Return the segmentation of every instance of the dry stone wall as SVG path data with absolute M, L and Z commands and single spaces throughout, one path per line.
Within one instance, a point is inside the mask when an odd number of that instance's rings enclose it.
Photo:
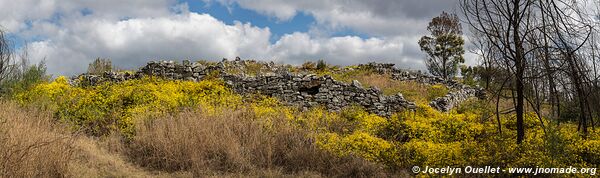
M 283 66 L 272 63 L 264 63 L 263 67 L 258 75 L 252 76 L 242 73 L 232 74 L 227 71 L 232 68 L 243 69 L 249 66 L 249 62 L 238 58 L 233 61 L 224 60 L 210 65 L 185 61 L 181 64 L 170 61 L 150 62 L 134 74 L 108 72 L 101 76 L 84 74 L 74 78 L 73 84 L 96 85 L 102 82 L 118 82 L 126 80 L 140 78 L 144 76 L 157 76 L 167 79 L 176 80 L 199 81 L 210 75 L 221 78 L 235 91 L 241 94 L 254 94 L 258 93 L 275 97 L 286 104 L 306 108 L 316 106 L 323 106 L 332 111 L 338 111 L 347 106 L 354 104 L 364 106 L 369 112 L 382 116 L 389 116 L 394 113 L 408 109 L 416 109 L 415 103 L 405 99 L 401 93 L 390 95 L 384 95 L 378 88 L 365 88 L 356 80 L 351 83 L 346 83 L 334 80 L 331 76 L 324 76 L 320 77 L 313 74 L 291 73 Z M 394 68 L 392 64 L 369 63 L 365 65 L 360 65 L 359 68 L 370 68 L 381 73 L 389 73 L 395 80 L 413 80 L 424 83 L 442 83 L 452 89 L 459 88 L 444 97 L 438 98 L 429 104 L 440 111 L 447 111 L 454 106 L 470 97 L 475 96 L 481 90 L 464 86 L 452 81 L 445 81 L 438 78 L 417 73 L 404 71 Z
M 437 84 L 441 84 L 447 86 L 451 91 L 446 95 L 442 97 L 439 97 L 430 102 L 429 105 L 436 109 L 441 111 L 446 112 L 450 110 L 455 106 L 470 98 L 476 97 L 480 99 L 485 99 L 486 95 L 485 90 L 479 87 L 474 87 L 462 84 L 454 80 L 445 80 L 440 77 L 433 76 L 424 74 L 420 72 L 415 72 L 411 71 L 403 70 L 394 67 L 393 68 L 394 64 L 379 63 L 360 64 L 358 67 L 364 69 L 370 69 L 381 74 L 390 74 L 391 78 L 395 80 L 406 81 L 414 81 L 420 83 L 432 85 Z
M 283 75 L 265 75 L 254 77 L 241 77 L 237 75 L 226 75 L 222 78 L 229 83 L 236 92 L 241 93 L 259 93 L 275 97 L 291 105 L 295 105 L 305 108 L 321 105 L 333 111 L 338 111 L 347 106 L 353 104 L 357 104 L 363 106 L 370 112 L 382 116 L 389 116 L 394 113 L 407 109 L 415 109 L 415 104 L 406 100 L 400 93 L 386 97 L 378 88 L 363 88 L 357 80 L 350 84 L 337 81 L 329 76 L 318 77 L 312 74 L 307 75 L 287 73 Z

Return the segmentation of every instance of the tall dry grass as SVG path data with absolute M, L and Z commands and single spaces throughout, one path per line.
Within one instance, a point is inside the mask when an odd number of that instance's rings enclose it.
M 355 76 L 352 76 L 352 79 L 355 79 L 365 86 L 368 87 L 374 86 L 382 90 L 383 94 L 390 95 L 401 93 L 409 100 L 414 101 L 420 103 L 428 103 L 430 99 L 428 97 L 431 92 L 431 86 L 422 84 L 414 81 L 403 81 L 393 80 L 390 75 L 386 74 L 382 75 L 373 73 L 361 73 Z
M 351 156 L 341 158 L 316 148 L 308 132 L 297 128 L 291 125 L 282 117 L 271 120 L 271 125 L 266 125 L 250 111 L 242 110 L 236 110 L 217 116 L 208 116 L 200 111 L 186 111 L 174 116 L 146 121 L 138 125 L 135 136 L 128 145 L 127 154 L 133 162 L 153 170 L 168 171 L 190 171 L 195 176 L 226 175 L 234 175 L 279 176 L 283 175 L 306 176 L 351 177 L 380 177 L 385 176 L 385 170 L 379 165 Z
M 61 126 L 53 124 L 52 120 L 51 113 L 37 110 L 20 108 L 16 104 L 4 101 L 0 101 L 0 131 L 0 177 L 63 177 L 68 174 L 68 165 L 74 151 L 74 139 L 70 133 L 65 133 Z

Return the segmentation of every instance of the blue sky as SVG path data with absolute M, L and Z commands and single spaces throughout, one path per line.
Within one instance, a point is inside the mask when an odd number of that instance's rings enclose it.
M 443 11 L 453 12 L 456 8 L 456 1 L 438 0 L 423 1 L 417 0 L 378 0 L 370 1 L 348 0 L 307 0 L 303 1 L 287 0 L 115 0 L 94 1 L 74 0 L 21 0 L 18 4 L 11 0 L 0 0 L 0 5 L 12 11 L 0 11 L 0 24 L 14 42 L 19 51 L 26 45 L 33 62 L 45 60 L 50 73 L 58 75 L 71 75 L 84 72 L 89 62 L 98 57 L 111 59 L 115 65 L 127 69 L 135 69 L 150 60 L 169 60 L 198 59 L 217 60 L 239 56 L 244 59 L 252 59 L 294 64 L 323 59 L 332 64 L 345 65 L 374 61 L 395 63 L 399 68 L 424 69 L 423 61 L 424 55 L 419 49 L 416 41 L 422 36 L 427 34 L 425 29 L 429 20 Z
M 202 1 L 189 0 L 179 1 L 188 3 L 190 11 L 200 13 L 206 13 L 218 19 L 223 21 L 227 24 L 232 24 L 236 21 L 247 23 L 263 28 L 268 27 L 273 35 L 270 41 L 275 42 L 278 38 L 284 34 L 296 32 L 296 31 L 305 32 L 309 31 L 309 26 L 314 23 L 314 18 L 310 16 L 301 13 L 297 15 L 292 19 L 287 21 L 277 21 L 277 19 L 259 14 L 257 12 L 241 8 L 235 4 L 228 7 L 222 4 L 216 3 L 210 3 L 208 4 Z
M 296 14 L 292 19 L 286 20 L 279 20 L 276 18 L 263 15 L 251 10 L 242 8 L 237 4 L 226 5 L 219 3 L 207 3 L 203 1 L 193 0 L 179 0 L 180 3 L 187 3 L 191 12 L 202 13 L 206 13 L 228 24 L 232 24 L 236 21 L 247 23 L 263 28 L 268 27 L 273 35 L 269 40 L 274 43 L 283 35 L 295 32 L 308 32 L 312 25 L 316 25 L 315 18 L 309 14 L 301 13 Z M 329 36 L 358 36 L 362 38 L 370 37 L 363 33 L 357 32 L 349 28 L 342 28 L 330 32 Z

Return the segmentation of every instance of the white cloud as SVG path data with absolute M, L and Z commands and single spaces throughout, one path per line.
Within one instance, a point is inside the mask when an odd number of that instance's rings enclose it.
M 298 64 L 308 60 L 324 59 L 329 62 L 335 64 L 347 65 L 351 64 L 364 63 L 374 61 L 395 63 L 401 65 L 398 67 L 418 69 L 422 63 L 413 59 L 413 57 L 418 57 L 407 53 L 407 46 L 411 46 L 414 39 L 394 38 L 388 39 L 374 38 L 364 39 L 354 36 L 350 36 L 327 38 L 318 39 L 312 38 L 307 33 L 292 33 L 284 36 L 272 46 L 272 55 L 278 59 L 286 59 L 286 62 Z
M 305 13 L 313 16 L 316 20 L 318 25 L 325 26 L 329 29 L 344 28 L 350 28 L 363 33 L 378 36 L 386 36 L 411 35 L 422 34 L 429 20 L 433 17 L 438 15 L 443 11 L 454 11 L 456 7 L 457 1 L 453 0 L 431 0 L 427 1 L 417 0 L 378 0 L 370 1 L 348 0 L 331 0 L 327 1 L 317 0 L 305 0 L 301 1 L 293 0 L 203 0 L 206 2 L 217 2 L 229 6 L 236 4 L 243 8 L 253 10 L 262 14 L 274 17 L 281 21 L 286 21 L 291 19 L 299 13 Z
M 201 59 L 218 60 L 224 57 L 229 58 L 239 57 L 263 60 L 273 60 L 284 63 L 299 64 L 308 60 L 324 59 L 329 63 L 341 65 L 361 63 L 374 61 L 395 63 L 402 68 L 423 69 L 422 60 L 424 56 L 419 50 L 416 42 L 419 36 L 412 33 L 383 35 L 366 38 L 351 36 L 330 37 L 329 35 L 315 35 L 315 31 L 322 29 L 326 30 L 340 26 L 347 27 L 358 26 L 366 28 L 370 25 L 374 32 L 378 29 L 385 31 L 389 28 L 386 20 L 395 18 L 389 10 L 376 10 L 383 7 L 371 7 L 364 9 L 355 5 L 330 1 L 320 4 L 313 2 L 295 2 L 271 1 L 275 3 L 282 2 L 273 9 L 264 9 L 263 13 L 272 15 L 281 20 L 292 18 L 296 13 L 312 13 L 319 22 L 327 25 L 308 32 L 296 32 L 282 35 L 280 39 L 272 43 L 268 40 L 273 36 L 268 27 L 258 27 L 251 24 L 238 22 L 227 24 L 207 14 L 200 14 L 188 11 L 187 3 L 178 4 L 172 0 L 130 1 L 124 2 L 113 0 L 99 2 L 91 1 L 61 1 L 47 0 L 43 4 L 39 1 L 26 0 L 21 4 L 28 4 L 30 9 L 40 9 L 35 13 L 27 14 L 25 6 L 14 7 L 15 11 L 0 19 L 0 23 L 14 21 L 17 27 L 12 27 L 12 32 L 27 39 L 42 38 L 29 43 L 30 55 L 34 60 L 46 58 L 49 72 L 56 75 L 71 75 L 83 72 L 87 69 L 87 64 L 97 57 L 110 58 L 119 68 L 134 69 L 151 60 L 160 60 Z M 395 24 L 400 32 L 412 22 L 407 20 L 404 24 Z M 81 12 L 85 9 L 92 13 L 85 15 Z M 61 14 L 59 19 L 51 19 L 57 14 Z M 264 6 L 257 1 L 256 8 Z M 6 2 L 0 0 L 0 4 L 11 4 Z
M 72 74 L 78 72 L 82 72 L 90 61 L 97 57 L 111 58 L 116 65 L 127 68 L 142 66 L 149 59 L 174 59 L 201 58 L 218 59 L 222 57 L 229 57 L 244 53 L 251 53 L 257 56 L 263 56 L 257 48 L 268 46 L 270 33 L 268 29 L 263 29 L 246 24 L 236 23 L 232 25 L 227 25 L 206 14 L 189 13 L 157 18 L 141 18 L 118 21 L 97 20 L 91 21 L 79 21 L 62 30 L 55 36 L 44 41 L 32 43 L 29 48 L 33 51 L 37 51 L 33 57 L 41 58 L 45 55 L 48 65 L 49 71 L 53 73 L 61 73 Z
M 261 28 L 238 22 L 232 25 L 228 25 L 206 14 L 189 13 L 157 18 L 142 18 L 119 21 L 96 20 L 92 21 L 79 21 L 64 29 L 58 31 L 56 36 L 43 41 L 32 43 L 29 47 L 34 52 L 31 56 L 38 59 L 46 58 L 49 72 L 57 74 L 72 74 L 83 72 L 88 63 L 96 57 L 111 58 L 116 65 L 126 68 L 137 68 L 152 59 L 207 59 L 216 60 L 223 57 L 232 58 L 238 56 L 263 60 L 272 60 L 288 63 L 298 64 L 308 60 L 325 59 L 332 64 L 350 64 L 374 60 L 399 63 L 416 69 L 419 64 L 408 60 L 405 50 L 406 43 L 412 43 L 413 39 L 405 39 L 397 38 L 387 39 L 375 38 L 363 39 L 353 36 L 326 38 L 314 38 L 305 33 L 295 33 L 285 35 L 273 45 L 268 41 L 271 34 L 268 28 Z
M 59 21 L 63 18 L 78 18 L 83 15 L 82 11 L 92 12 L 89 15 L 96 18 L 111 19 L 119 19 L 125 17 L 131 18 L 142 17 L 157 17 L 167 15 L 172 11 L 172 6 L 176 5 L 176 0 L 126 0 L 128 1 L 116 0 L 88 1 L 74 0 L 20 0 L 17 2 L 13 0 L 0 0 L 3 9 L 0 13 L 0 22 L 7 31 L 15 33 L 30 28 L 27 23 L 36 23 L 52 21 Z

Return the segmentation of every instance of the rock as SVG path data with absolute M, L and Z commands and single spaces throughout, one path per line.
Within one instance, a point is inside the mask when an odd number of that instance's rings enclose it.
M 133 75 L 113 73 L 106 73 L 101 76 L 83 74 L 71 80 L 76 81 L 81 77 L 81 81 L 71 83 L 78 85 L 82 84 L 97 85 L 103 82 L 121 82 L 125 80 L 140 78 L 147 74 L 175 80 L 199 81 L 209 74 L 214 75 L 214 73 L 235 91 L 243 95 L 247 94 L 260 93 L 278 98 L 283 103 L 291 105 L 304 107 L 321 105 L 332 111 L 338 111 L 342 108 L 354 104 L 362 105 L 369 112 L 383 116 L 389 116 L 394 113 L 407 109 L 412 110 L 416 109 L 416 104 L 405 99 L 401 93 L 389 96 L 383 95 L 380 89 L 376 87 L 365 89 L 359 81 L 353 80 L 350 84 L 335 80 L 330 76 L 319 77 L 314 74 L 295 74 L 288 72 L 284 66 L 271 63 L 243 60 L 236 56 L 235 61 L 229 61 L 225 58 L 216 64 L 206 66 L 199 63 L 192 63 L 188 60 L 184 60 L 181 65 L 171 61 L 149 62 Z M 396 69 L 393 64 L 370 63 L 361 65 L 357 68 L 370 69 L 379 73 L 389 74 L 395 80 L 410 80 L 429 85 L 440 84 L 446 85 L 453 91 L 443 97 L 437 98 L 429 103 L 435 109 L 446 112 L 467 99 L 474 96 L 485 99 L 485 92 L 481 89 L 463 85 L 455 81 L 446 81 L 440 78 L 419 73 Z M 228 69 L 241 69 L 237 71 L 245 71 L 249 64 L 257 64 L 262 65 L 259 75 L 253 76 L 244 73 L 234 74 L 227 74 Z M 351 68 L 343 70 L 355 70 Z
M 362 84 L 358 81 L 357 80 L 353 80 L 352 82 L 352 86 L 355 87 L 362 88 Z

